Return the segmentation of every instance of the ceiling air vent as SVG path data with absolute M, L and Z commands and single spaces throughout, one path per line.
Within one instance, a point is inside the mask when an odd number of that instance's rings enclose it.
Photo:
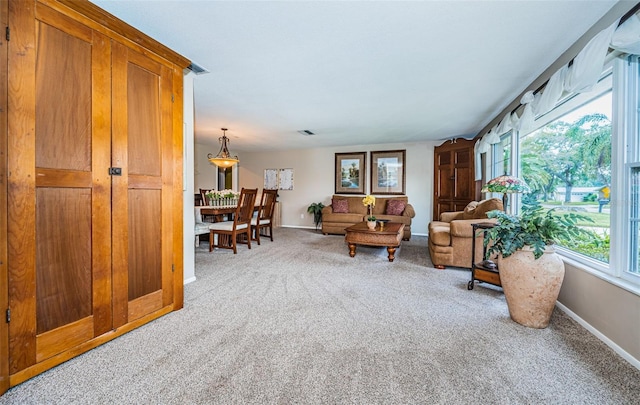
M 209 73 L 209 71 L 195 63 L 191 63 L 188 67 L 188 69 L 189 69 L 195 73 L 197 75 Z
M 310 136 L 315 135 L 312 131 L 308 130 L 301 130 L 297 131 L 297 132 L 305 136 Z

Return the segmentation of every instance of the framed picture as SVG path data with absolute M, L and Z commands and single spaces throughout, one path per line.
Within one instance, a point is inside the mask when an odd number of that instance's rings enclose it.
M 293 177 L 293 169 L 292 169 L 286 168 L 288 169 L 280 169 L 279 176 L 279 189 L 282 190 L 293 190 L 294 188 Z
M 371 181 L 370 194 L 405 194 L 406 173 L 405 172 L 405 162 L 406 150 L 396 150 L 392 151 L 371 151 Z
M 278 174 L 279 170 L 277 169 L 265 169 L 264 172 L 264 189 L 278 189 L 279 184 L 278 181 Z
M 335 153 L 335 194 L 365 194 L 365 189 L 366 173 L 365 169 L 366 159 L 366 152 L 356 152 L 352 153 Z

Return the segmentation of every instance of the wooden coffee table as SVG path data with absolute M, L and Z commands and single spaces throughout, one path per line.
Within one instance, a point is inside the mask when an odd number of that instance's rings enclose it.
M 381 231 L 379 223 L 374 230 L 370 230 L 367 226 L 366 222 L 361 222 L 345 229 L 346 233 L 345 239 L 349 247 L 349 256 L 354 257 L 356 253 L 356 245 L 379 246 L 387 246 L 389 262 L 393 262 L 396 249 L 400 246 L 403 236 L 404 224 L 400 223 L 388 222 Z

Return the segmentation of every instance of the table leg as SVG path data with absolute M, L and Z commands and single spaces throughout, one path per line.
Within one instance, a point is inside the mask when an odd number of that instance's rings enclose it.
M 393 262 L 395 257 L 395 255 L 396 247 L 392 246 L 388 246 L 387 248 L 388 254 L 388 258 L 390 262 Z
M 356 244 L 350 243 L 348 244 L 349 248 L 349 253 L 350 257 L 354 257 L 356 253 Z

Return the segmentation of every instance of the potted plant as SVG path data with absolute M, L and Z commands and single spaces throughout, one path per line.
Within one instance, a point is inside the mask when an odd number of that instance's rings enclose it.
M 589 218 L 575 213 L 557 214 L 554 209 L 547 210 L 534 200 L 523 205 L 522 213 L 517 216 L 509 215 L 502 211 L 496 210 L 488 213 L 488 217 L 497 219 L 496 225 L 486 231 L 485 246 L 488 247 L 485 259 L 498 255 L 498 267 L 501 281 L 511 318 L 522 325 L 535 328 L 544 328 L 548 326 L 564 277 L 564 263 L 554 250 L 553 245 L 560 240 L 566 243 L 582 233 L 590 233 L 577 225 L 578 220 L 593 221 Z
M 371 195 L 367 195 L 363 198 L 362 203 L 367 207 L 368 211 L 368 215 L 366 219 L 368 228 L 372 230 L 374 230 L 376 226 L 376 218 L 373 214 L 372 211 L 376 201 L 375 197 Z
M 315 222 L 316 232 L 318 229 L 319 225 L 322 221 L 322 209 L 325 207 L 323 203 L 319 202 L 320 203 L 313 203 L 308 206 L 307 211 L 309 213 L 313 214 L 314 224 Z

